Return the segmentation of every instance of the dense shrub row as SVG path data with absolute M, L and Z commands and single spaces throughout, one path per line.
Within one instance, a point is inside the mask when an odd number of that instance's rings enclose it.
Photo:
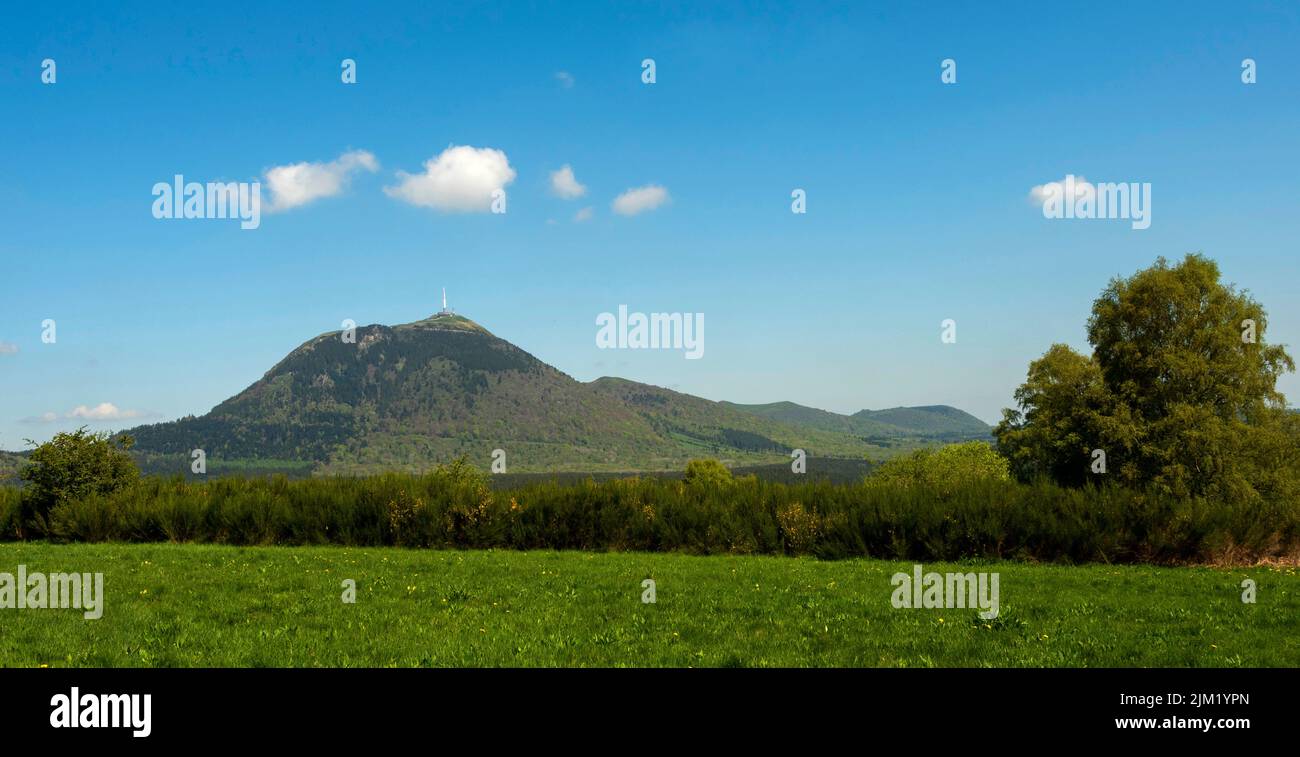
M 812 554 L 824 558 L 864 556 L 927 561 L 974 557 L 1061 561 L 1158 562 L 1245 561 L 1294 554 L 1300 544 L 1300 509 L 1295 505 L 1218 503 L 1115 488 L 1063 488 L 1047 482 L 1024 484 L 1009 480 L 973 480 L 945 486 L 870 479 L 854 486 L 815 482 L 797 485 L 702 475 L 683 481 L 640 478 L 566 485 L 547 482 L 494 492 L 483 474 L 456 463 L 424 476 L 398 475 L 303 480 L 231 478 L 201 483 L 146 477 L 111 495 L 94 495 L 58 504 L 45 524 L 19 523 L 19 490 L 0 488 L 0 538 L 47 538 L 72 541 L 163 541 L 235 544 L 289 544 L 392 545 L 413 547 L 681 551 L 696 553 Z

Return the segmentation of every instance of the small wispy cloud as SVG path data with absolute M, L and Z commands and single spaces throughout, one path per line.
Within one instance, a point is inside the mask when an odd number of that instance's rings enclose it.
M 581 209 L 576 213 L 573 220 L 576 222 L 585 222 L 591 220 L 594 215 L 594 211 L 593 207 L 589 206 Z
M 52 423 L 61 420 L 82 420 L 96 422 L 101 422 L 138 419 L 148 417 L 148 413 L 136 410 L 122 410 L 112 403 L 108 402 L 103 402 L 94 406 L 80 405 L 61 415 L 53 412 L 46 412 L 39 416 L 34 416 L 21 419 L 25 423 Z
M 364 150 L 354 150 L 343 154 L 333 161 L 325 162 L 303 162 L 273 167 L 264 171 L 264 182 L 271 196 L 267 208 L 268 212 L 278 212 L 302 206 L 323 198 L 339 195 L 345 190 L 352 176 L 360 171 L 374 172 L 379 169 L 379 163 L 373 154 Z
M 612 208 L 615 213 L 626 216 L 632 216 L 655 209 L 668 202 L 670 198 L 668 192 L 664 187 L 657 185 L 648 185 L 640 187 L 629 189 L 616 197 L 612 204 Z
M 143 413 L 136 410 L 122 410 L 110 402 L 103 402 L 93 407 L 89 407 L 85 405 L 79 405 L 68 414 L 68 418 L 76 418 L 99 421 L 131 419 L 141 417 Z
M 586 195 L 587 187 L 576 180 L 573 170 L 569 164 L 565 164 L 559 169 L 550 174 L 551 190 L 553 194 L 564 199 L 574 199 Z
M 0 355 L 15 354 L 19 353 L 19 348 L 17 344 L 5 341 L 0 341 Z
M 555 73 L 555 78 L 560 84 L 560 86 L 566 89 L 570 89 L 574 87 L 575 81 L 574 77 L 568 71 L 560 71 Z

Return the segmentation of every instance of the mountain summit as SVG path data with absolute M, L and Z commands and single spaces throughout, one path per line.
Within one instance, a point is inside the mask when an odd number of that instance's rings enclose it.
M 735 463 L 787 461 L 790 450 L 801 447 L 811 456 L 850 457 L 878 456 L 895 443 L 917 443 L 950 433 L 987 437 L 988 427 L 954 409 L 916 408 L 906 424 L 827 414 L 846 423 L 752 406 L 716 402 L 628 380 L 608 377 L 581 383 L 444 306 L 444 310 L 420 321 L 393 326 L 371 325 L 322 334 L 300 345 L 252 385 L 204 415 L 130 429 L 141 454 L 174 457 L 202 448 L 210 462 L 300 467 L 329 473 L 363 473 L 389 469 L 422 470 L 463 454 L 486 468 L 495 450 L 504 451 L 510 472 L 547 471 L 657 470 L 681 467 L 690 457 L 715 456 Z M 947 410 L 966 418 L 947 418 Z

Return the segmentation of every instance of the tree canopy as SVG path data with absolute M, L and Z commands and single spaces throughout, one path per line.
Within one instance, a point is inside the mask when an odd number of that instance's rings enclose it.
M 30 455 L 30 464 L 21 470 L 20 477 L 25 483 L 23 491 L 23 526 L 29 523 L 39 530 L 45 530 L 51 510 L 61 503 L 97 494 L 110 494 L 138 479 L 138 470 L 128 452 L 133 442 L 130 436 L 121 435 L 114 437 L 106 433 L 90 433 L 83 427 L 75 431 L 58 433 L 49 441 L 36 447 Z
M 1014 474 L 1023 479 L 1046 476 L 1071 486 L 1113 475 L 1127 485 L 1152 486 L 1174 495 L 1246 498 L 1300 495 L 1300 418 L 1287 410 L 1285 397 L 1277 390 L 1277 379 L 1296 365 L 1283 346 L 1266 343 L 1267 314 L 1250 295 L 1222 282 L 1216 262 L 1193 253 L 1174 266 L 1163 259 L 1127 278 L 1116 277 L 1095 301 L 1087 326 L 1093 355 L 1085 356 L 1060 343 L 1030 365 L 1026 382 L 1014 393 L 1018 409 L 1007 409 L 995 432 L 999 450 L 1010 459 Z M 1096 465 L 1096 449 L 1104 453 L 1105 468 Z

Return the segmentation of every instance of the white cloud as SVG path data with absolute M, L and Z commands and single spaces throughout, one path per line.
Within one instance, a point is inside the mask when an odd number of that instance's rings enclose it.
M 111 403 L 104 402 L 92 408 L 81 404 L 66 415 L 67 418 L 77 418 L 95 421 L 122 420 L 141 417 L 144 413 L 134 410 L 121 410 Z
M 414 205 L 433 208 L 445 212 L 488 212 L 491 208 L 494 192 L 513 182 L 517 174 L 511 166 L 505 153 L 498 149 L 467 146 L 450 146 L 439 155 L 425 162 L 423 174 L 411 174 L 401 171 L 397 172 L 399 183 L 384 190 L 389 196 Z
M 1095 187 L 1080 176 L 1068 175 L 1060 181 L 1054 181 L 1032 187 L 1029 194 L 1030 202 L 1040 206 L 1055 198 L 1058 202 L 1063 199 L 1063 206 L 1074 206 L 1077 199 L 1084 199 L 1095 195 Z
M 566 164 L 550 174 L 551 187 L 553 194 L 565 199 L 574 199 L 586 195 L 587 187 L 577 181 L 570 165 Z
M 575 214 L 574 219 L 575 222 L 584 222 L 590 220 L 594 214 L 594 209 L 589 206 L 581 209 Z
M 305 162 L 273 167 L 265 171 L 264 181 L 271 195 L 268 212 L 282 211 L 301 206 L 322 198 L 338 195 L 346 188 L 352 175 L 361 170 L 376 172 L 380 166 L 373 154 L 362 149 L 343 153 L 339 158 L 329 162 Z
M 647 185 L 627 190 L 616 197 L 612 204 L 612 210 L 621 215 L 630 216 L 658 208 L 670 199 L 667 191 L 664 187 L 657 185 Z
M 575 83 L 574 77 L 569 73 L 565 71 L 560 71 L 555 74 L 555 77 L 560 83 L 563 88 L 569 89 L 573 87 Z
M 7 354 L 15 354 L 19 352 L 19 348 L 17 344 L 0 340 L 0 355 Z

